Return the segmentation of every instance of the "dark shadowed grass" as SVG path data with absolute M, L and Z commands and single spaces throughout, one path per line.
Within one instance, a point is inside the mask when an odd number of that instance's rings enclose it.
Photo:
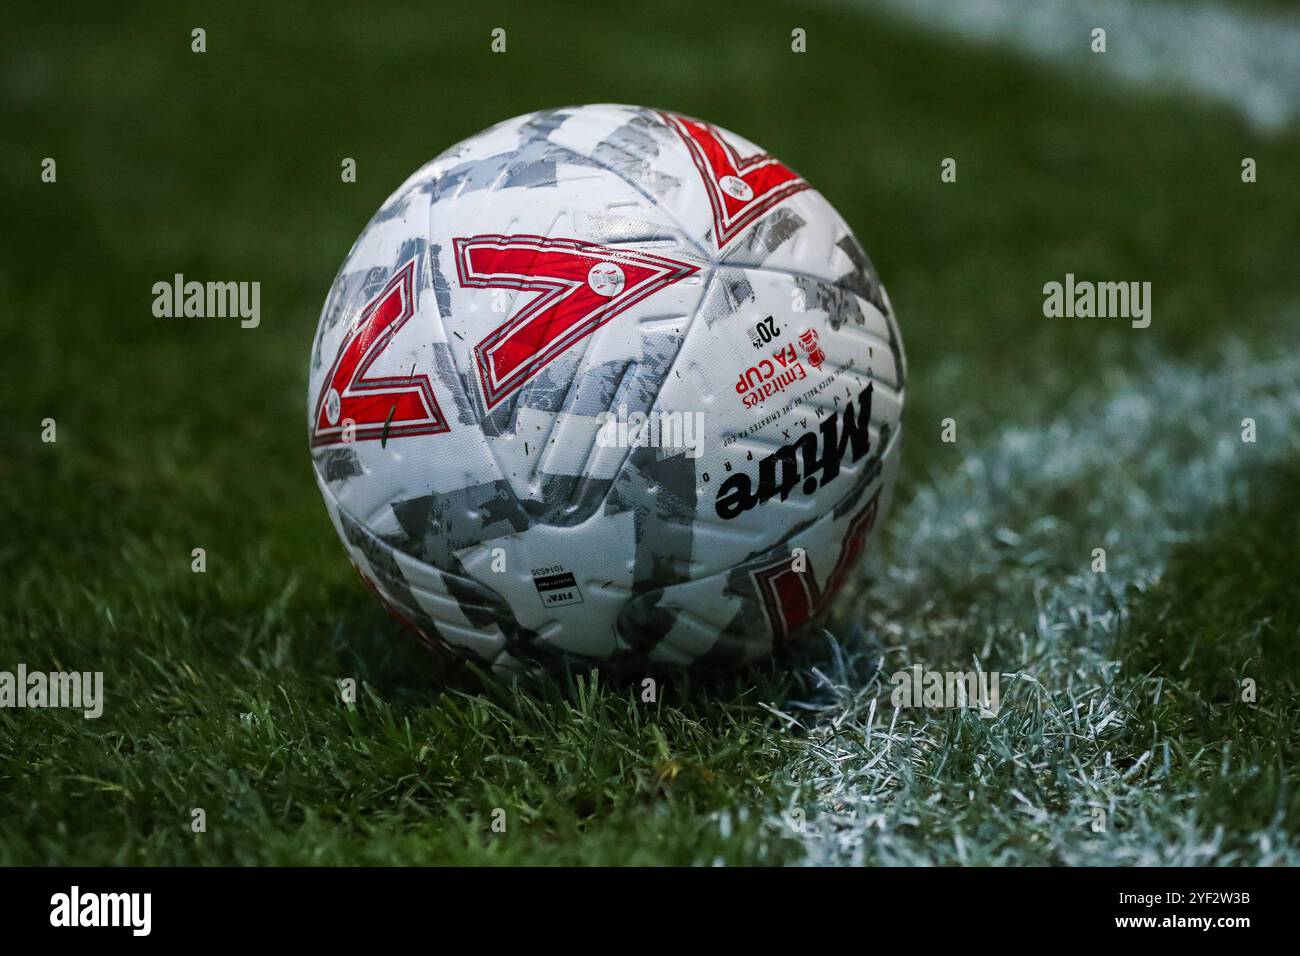
M 1233 838 L 1245 830 L 1275 828 L 1290 835 L 1300 832 L 1300 587 L 1300 462 L 1292 461 L 1268 472 L 1250 486 L 1249 500 L 1215 517 L 1208 536 L 1177 549 L 1160 584 L 1135 604 L 1132 629 L 1124 643 L 1124 670 L 1142 676 L 1133 723 L 1158 728 L 1168 743 L 1156 757 L 1199 784 L 1191 795 L 1201 826 L 1226 833 L 1224 850 L 1249 854 L 1258 848 L 1239 845 Z
M 639 684 L 551 683 L 523 692 L 460 673 L 441 691 L 435 663 L 380 611 L 344 559 L 313 485 L 303 429 L 306 358 L 321 301 L 345 251 L 381 200 L 416 167 L 457 140 L 509 115 L 573 102 L 618 101 L 673 107 L 735 128 L 785 158 L 840 208 L 874 258 L 900 315 L 911 368 L 902 504 L 1011 425 L 1046 421 L 1076 392 L 1098 395 L 1157 353 L 1203 362 L 1229 333 L 1254 344 L 1274 342 L 1300 292 L 1293 264 L 1300 224 L 1294 136 L 1262 138 L 1227 113 L 1081 80 L 840 10 L 755 3 L 721 30 L 701 30 L 695 4 L 629 7 L 612 23 L 576 5 L 516 3 L 444 12 L 425 4 L 347 9 L 285 3 L 246 14 L 180 4 L 145 12 L 86 5 L 31 14 L 0 34 L 0 97 L 8 117 L 0 173 L 8 229 L 0 231 L 0 395 L 9 429 L 0 467 L 0 668 L 103 670 L 108 701 L 98 722 L 60 711 L 0 710 L 0 862 L 775 862 L 801 859 L 800 833 L 774 820 L 805 787 L 810 743 L 764 705 L 792 709 L 819 689 L 807 659 L 723 681 L 668 680 L 648 704 Z M 1223 795 L 1209 775 L 1213 734 L 1251 730 L 1233 752 L 1258 757 L 1260 787 L 1240 791 L 1242 828 L 1287 794 L 1286 714 L 1264 680 L 1254 724 L 1182 697 L 1107 727 L 1138 758 L 1155 720 L 1188 745 L 1177 800 Z M 954 801 L 995 757 L 1014 767 L 1033 713 L 999 734 L 954 715 L 954 757 L 931 768 L 937 789 L 902 796 L 889 834 L 918 854 L 963 819 L 942 804 L 918 826 L 929 792 Z M 1135 333 L 1121 321 L 1042 319 L 1041 286 L 1069 271 L 1088 278 L 1152 280 L 1157 305 L 1152 329 Z M 153 319 L 151 286 L 179 272 L 190 278 L 261 281 L 263 324 Z M 1037 844 L 1015 837 L 1001 806 L 969 817 L 961 859 L 1051 860 L 1065 837 L 1043 826 Z M 1197 607 L 1210 627 L 1222 602 L 1230 648 L 1270 616 L 1247 600 L 1262 579 L 1244 557 Z M 912 646 L 967 653 L 948 620 L 970 613 L 989 581 L 951 574 Z M 1202 687 L 1170 657 L 1149 653 L 1133 666 L 1134 708 L 1151 680 Z M 1058 527 L 1084 540 L 1095 519 L 1088 498 L 1066 491 L 1050 503 Z M 1009 566 L 1035 567 L 1037 539 L 1022 528 L 1002 546 Z M 1133 831 L 1136 848 L 1161 846 L 1156 823 Z M 1260 183 L 1239 183 L 1241 155 L 1259 160 Z M 939 443 L 939 419 L 958 418 L 959 444 Z M 487 52 L 492 27 L 509 29 L 509 53 Z M 789 53 L 790 28 L 809 30 L 809 54 Z M 189 30 L 207 28 L 209 53 L 189 53 Z M 939 183 L 939 161 L 958 158 L 958 184 Z M 58 184 L 38 181 L 43 157 L 58 159 Z M 340 701 L 342 679 L 361 682 L 355 708 Z M 342 158 L 357 158 L 359 182 L 339 182 Z M 1156 808 L 1174 792 L 1155 781 L 1145 793 Z M 897 541 L 889 560 L 908 568 L 910 541 Z M 38 440 L 44 418 L 57 420 L 57 444 Z M 190 832 L 193 808 L 207 811 L 207 833 Z M 190 571 L 194 547 L 206 549 L 207 573 Z M 1236 802 L 1223 799 L 1218 819 L 1232 826 Z M 505 810 L 506 834 L 491 831 L 494 809 Z M 1058 800 L 1084 790 L 1063 780 Z
M 4 774 L 27 778 L 24 803 L 6 813 L 5 862 L 470 862 L 599 863 L 780 860 L 790 855 L 763 821 L 776 753 L 745 694 L 723 694 L 719 704 L 644 706 L 635 695 L 583 679 L 564 691 L 552 686 L 538 698 L 488 681 L 480 694 L 448 692 L 421 704 L 396 705 L 364 686 L 355 707 L 343 705 L 331 681 L 268 673 L 259 682 L 244 678 L 226 693 L 212 680 L 140 702 L 87 734 L 67 713 L 5 713 L 0 725 L 43 742 L 4 757 Z M 189 832 L 193 807 L 206 811 L 207 833 Z M 717 812 L 732 810 L 731 834 L 721 831 Z M 50 773 L 50 759 L 65 769 Z

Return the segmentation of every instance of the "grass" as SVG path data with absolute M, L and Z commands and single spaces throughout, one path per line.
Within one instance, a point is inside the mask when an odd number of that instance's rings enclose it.
M 32 828 L 20 858 L 51 861 L 285 863 L 521 862 L 548 863 L 690 862 L 703 856 L 736 863 L 771 858 L 781 847 L 763 836 L 763 816 L 741 817 L 728 840 L 705 812 L 721 805 L 764 806 L 774 754 L 752 719 L 753 703 L 730 695 L 717 705 L 645 708 L 634 698 L 583 679 L 566 693 L 552 687 L 538 698 L 487 683 L 479 695 L 449 693 L 418 706 L 396 706 L 368 688 L 354 706 L 344 706 L 330 682 L 263 673 L 262 680 L 210 696 L 207 680 L 180 690 L 167 726 L 159 726 L 152 702 L 113 723 L 135 729 L 68 738 L 38 721 L 35 733 L 60 742 L 60 762 L 83 771 L 40 775 L 43 783 L 28 791 L 36 809 L 63 806 L 59 820 Z M 207 813 L 207 833 L 190 833 L 193 806 Z M 114 765 L 105 774 L 104 751 Z
M 1124 651 L 1125 670 L 1142 677 L 1134 725 L 1160 727 L 1166 759 L 1199 784 L 1191 794 L 1191 812 L 1203 830 L 1219 834 L 1222 852 L 1252 859 L 1263 848 L 1240 840 L 1245 832 L 1276 833 L 1271 845 L 1276 853 L 1289 843 L 1295 863 L 1295 834 L 1300 828 L 1300 794 L 1294 772 L 1300 763 L 1300 652 L 1295 639 L 1300 630 L 1300 597 L 1292 583 L 1300 572 L 1300 555 L 1294 545 L 1300 526 L 1300 463 L 1293 460 L 1266 476 L 1256 500 L 1216 516 L 1210 534 L 1177 550 L 1162 583 L 1135 606 L 1135 630 Z
M 811 745 L 796 758 L 792 777 L 801 783 L 791 803 L 815 808 L 806 838 L 815 862 L 1113 864 L 1295 863 L 1300 857 L 1292 796 L 1300 743 L 1296 725 L 1295 599 L 1286 588 L 1296 561 L 1290 532 L 1296 529 L 1300 363 L 1288 358 L 1265 365 L 1237 351 L 1207 369 L 1189 369 L 1152 356 L 1145 371 L 1101 396 L 1084 394 L 1048 422 L 1008 429 L 995 444 L 970 449 L 964 465 L 936 479 L 895 515 L 889 532 L 909 560 L 890 564 L 847 616 L 865 624 L 791 714 L 802 722 Z M 993 720 L 964 711 L 893 710 L 891 675 L 916 663 L 937 671 L 980 669 L 1002 673 L 1001 707 Z M 1273 439 L 1267 444 L 1240 442 L 1238 420 L 1246 407 Z M 1258 683 L 1258 707 L 1243 702 L 1239 680 L 1249 675 Z M 1106 571 L 1093 571 L 1094 548 L 1105 548 Z
M 1145 381 L 1148 364 L 1212 367 L 1230 335 L 1265 362 L 1296 316 L 1300 186 L 1289 174 L 1298 138 L 1258 134 L 1230 113 L 1042 69 L 844 10 L 760 2 L 719 30 L 700 30 L 692 5 L 627 9 L 614 24 L 574 7 L 508 3 L 446 17 L 425 4 L 350 11 L 287 4 L 241 16 L 182 4 L 152 13 L 41 10 L 0 35 L 0 87 L 9 129 L 0 165 L 9 229 L 0 234 L 0 292 L 8 347 L 0 352 L 0 395 L 12 431 L 0 464 L 0 668 L 103 670 L 109 702 L 98 722 L 64 711 L 0 710 L 0 863 L 500 862 L 505 863 L 766 863 L 829 860 L 961 862 L 1271 860 L 1294 849 L 1293 606 L 1281 585 L 1295 576 L 1278 529 L 1296 503 L 1285 441 L 1267 434 L 1270 466 L 1241 473 L 1256 502 L 1177 512 L 1184 540 L 1141 552 L 1154 582 L 1115 597 L 1117 630 L 1079 632 L 1077 644 L 1036 634 L 1033 601 L 992 601 L 1059 585 L 1078 570 L 1059 537 L 1083 545 L 1108 532 L 1089 497 L 1062 483 L 1007 512 L 992 498 L 980 514 L 997 559 L 959 564 L 907 536 L 962 510 L 935 495 L 962 487 L 964 462 L 997 463 L 1007 434 L 1035 434 L 1069 408 Z M 843 211 L 876 261 L 901 318 L 911 369 L 905 462 L 894 532 L 865 605 L 846 606 L 835 626 L 845 667 L 816 640 L 798 660 L 710 684 L 670 677 L 647 704 L 639 686 L 584 680 L 526 691 L 468 675 L 443 675 L 375 605 L 343 558 L 312 484 L 304 434 L 305 362 L 320 303 L 343 253 L 381 199 L 429 156 L 494 121 L 542 106 L 603 100 L 669 105 L 746 133 L 800 170 Z M 988 666 L 1033 671 L 1046 695 L 1014 697 L 993 724 L 960 713 L 916 718 L 909 742 L 842 788 L 822 772 L 828 728 L 844 730 L 846 771 L 877 756 L 865 739 L 872 675 L 886 644 L 897 659 L 963 663 L 978 649 Z M 1142 333 L 1121 322 L 1043 320 L 1041 285 L 1065 274 L 1153 282 L 1156 320 Z M 151 285 L 173 275 L 261 281 L 263 325 L 153 319 Z M 1077 669 L 1098 680 L 1091 727 L 1116 714 L 1087 747 L 1062 754 L 1046 734 Z M 1245 710 L 1220 699 L 1222 681 L 1268 662 L 1258 707 Z M 1202 431 L 1183 435 L 1167 481 L 1194 482 Z M 1078 825 L 1096 802 L 1108 812 L 1104 841 Z M 1085 417 L 1073 416 L 1085 449 L 1103 456 Z M 487 52 L 492 27 L 508 28 L 508 54 Z M 1239 182 L 1241 156 L 1258 159 L 1260 183 Z M 958 158 L 958 184 L 939 183 L 939 160 Z M 940 419 L 958 418 L 958 445 L 939 442 Z M 789 30 L 808 29 L 809 53 L 789 53 Z M 189 30 L 206 27 L 209 53 L 189 53 Z M 361 681 L 355 706 L 341 702 L 337 681 Z M 339 182 L 342 157 L 357 158 L 359 182 Z M 1258 396 L 1247 373 L 1222 398 Z M 57 184 L 39 182 L 43 157 L 57 158 Z M 58 443 L 39 441 L 43 418 L 57 420 Z M 206 549 L 207 573 L 191 572 L 192 548 Z M 789 825 L 791 808 L 808 813 L 808 833 Z M 193 808 L 207 811 L 206 833 L 191 832 Z M 505 809 L 506 833 L 492 832 L 494 809 Z

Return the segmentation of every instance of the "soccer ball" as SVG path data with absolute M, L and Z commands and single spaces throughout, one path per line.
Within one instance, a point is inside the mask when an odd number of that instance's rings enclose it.
M 703 121 L 643 107 L 594 105 L 541 111 L 500 123 L 448 150 L 410 177 L 383 205 L 354 244 L 332 285 L 315 337 L 309 374 L 308 425 L 316 479 L 348 556 L 384 606 L 431 645 L 489 663 L 500 672 L 596 664 L 622 669 L 669 665 L 735 667 L 764 658 L 815 619 L 845 585 L 888 505 L 899 458 L 905 370 L 900 338 L 884 288 L 846 223 L 798 174 L 745 139 Z

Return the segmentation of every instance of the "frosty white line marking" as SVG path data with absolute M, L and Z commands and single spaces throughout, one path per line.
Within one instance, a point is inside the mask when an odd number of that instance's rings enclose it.
M 1070 696 L 1110 684 L 1110 646 L 1124 620 L 1124 595 L 1130 586 L 1145 586 L 1159 578 L 1169 549 L 1207 513 L 1232 501 L 1241 473 L 1298 454 L 1300 359 L 1263 362 L 1230 350 L 1234 357 L 1216 372 L 1176 365 L 1153 356 L 1142 364 L 1145 375 L 1108 396 L 1083 395 L 1057 420 L 1039 427 L 1011 427 L 991 447 L 967 450 L 964 463 L 920 491 L 887 525 L 881 575 L 873 581 L 871 624 L 884 643 L 924 654 L 927 647 L 958 645 L 972 633 L 1022 633 L 1023 657 L 1043 681 L 1045 735 L 1097 734 L 1100 721 L 1119 721 L 1116 711 L 1084 716 L 1069 711 Z M 810 751 L 787 771 L 817 811 L 809 814 L 803 838 L 811 864 L 934 862 L 916 842 L 869 826 L 870 819 L 885 819 L 904 776 L 915 774 L 916 745 L 941 751 L 949 716 L 908 712 L 906 729 L 887 730 L 874 710 L 882 690 L 844 668 L 826 683 L 822 718 L 833 753 Z M 1238 409 L 1248 409 L 1261 433 L 1278 437 L 1268 443 L 1242 445 Z M 1065 862 L 1097 864 L 1114 848 L 1083 840 Z M 1091 574 L 1082 540 L 1109 546 L 1107 574 Z M 1086 499 L 1088 506 L 1061 517 L 1058 503 L 1065 494 Z M 1069 814 L 1082 820 L 1091 791 L 1080 789 Z M 982 662 L 1006 675 L 1024 662 L 1012 659 Z M 962 594 L 960 610 L 944 607 L 943 594 Z
M 1216 3 L 1192 4 L 1153 0 L 1137 3 L 1120 0 L 1004 0 L 875 0 L 874 5 L 926 26 L 987 43 L 1008 43 L 1052 64 L 1084 58 L 1132 83 L 1185 89 L 1230 105 L 1263 129 L 1275 129 L 1300 119 L 1300 18 L 1294 12 L 1233 9 Z M 1103 56 L 1089 53 L 1090 30 L 1098 26 L 1108 29 L 1108 50 Z

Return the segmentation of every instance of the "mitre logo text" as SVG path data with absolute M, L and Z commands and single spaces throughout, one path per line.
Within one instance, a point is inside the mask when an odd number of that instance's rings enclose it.
M 870 383 L 858 396 L 856 412 L 852 402 L 820 422 L 817 431 L 809 431 L 759 461 L 757 492 L 753 490 L 750 476 L 743 473 L 733 474 L 720 485 L 714 511 L 725 521 L 777 496 L 784 502 L 802 478 L 802 492 L 808 496 L 838 477 L 841 459 L 851 447 L 851 460 L 855 463 L 869 452 L 871 445 L 869 433 L 873 388 Z

